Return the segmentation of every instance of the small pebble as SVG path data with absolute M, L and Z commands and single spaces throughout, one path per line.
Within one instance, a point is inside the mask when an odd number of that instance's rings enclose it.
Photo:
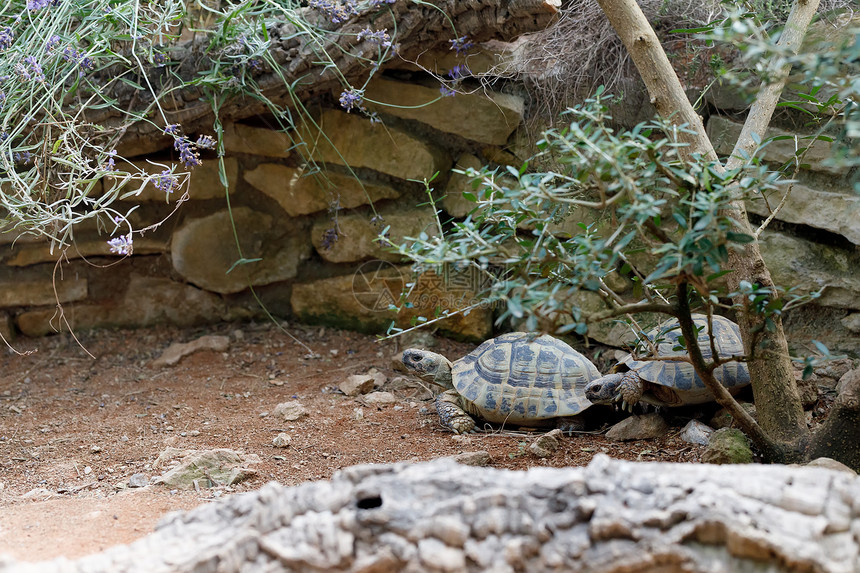
M 136 473 L 131 476 L 128 481 L 128 487 L 135 488 L 145 487 L 145 486 L 149 485 L 149 481 L 144 473 Z

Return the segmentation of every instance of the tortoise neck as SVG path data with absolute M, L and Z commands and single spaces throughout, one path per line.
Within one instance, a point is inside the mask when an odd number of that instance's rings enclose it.
M 453 378 L 452 374 L 453 366 L 451 362 L 443 356 L 440 356 L 440 360 L 439 360 L 435 375 L 433 378 L 433 383 L 443 388 L 448 389 L 453 388 Z

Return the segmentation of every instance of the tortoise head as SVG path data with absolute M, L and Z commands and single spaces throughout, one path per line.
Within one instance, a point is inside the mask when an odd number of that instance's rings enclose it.
M 409 370 L 428 382 L 447 389 L 453 388 L 452 373 L 452 364 L 448 359 L 439 354 L 419 349 L 406 349 L 402 355 L 402 363 Z
M 585 388 L 585 397 L 594 404 L 611 404 L 618 392 L 618 389 L 622 380 L 623 373 L 612 373 L 599 378 L 587 384 Z

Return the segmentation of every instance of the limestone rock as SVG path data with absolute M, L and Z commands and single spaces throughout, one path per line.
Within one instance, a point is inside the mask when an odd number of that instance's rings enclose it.
M 552 456 L 557 450 L 563 437 L 562 431 L 557 428 L 538 436 L 529 444 L 529 451 L 534 455 L 540 458 L 547 458 Z
M 466 281 L 448 281 L 432 272 L 421 275 L 415 288 L 411 290 L 408 299 L 412 306 L 403 308 L 399 313 L 389 310 L 389 305 L 398 303 L 406 281 L 412 279 L 410 269 L 381 261 L 370 261 L 360 266 L 354 274 L 294 284 L 291 296 L 291 306 L 296 317 L 307 323 L 323 324 L 365 332 L 385 332 L 393 319 L 401 327 L 408 327 L 414 317 L 422 316 L 432 318 L 437 307 L 452 312 L 475 303 L 475 293 Z M 468 314 L 458 313 L 436 323 L 441 330 L 462 338 L 484 341 L 492 333 L 492 309 L 487 306 L 478 306 Z
M 821 457 L 810 461 L 806 465 L 810 467 L 816 467 L 849 473 L 856 476 L 856 472 L 846 465 L 838 461 L 825 457 Z
M 547 468 L 514 471 L 464 466 L 445 459 L 426 463 L 370 464 L 342 469 L 329 481 L 309 482 L 291 488 L 272 482 L 255 491 L 233 495 L 162 519 L 155 532 L 134 542 L 72 561 L 63 558 L 39 564 L 0 562 L 2 573 L 104 573 L 116 571 L 318 571 L 547 571 L 811 571 L 849 573 L 857 570 L 860 543 L 855 534 L 860 524 L 860 477 L 824 468 L 773 465 L 717 466 L 621 461 L 598 453 L 587 467 Z
M 273 447 L 280 448 L 284 448 L 288 447 L 291 443 L 291 438 L 286 432 L 281 432 L 276 435 L 272 442 Z
M 706 449 L 701 458 L 702 463 L 719 464 L 752 464 L 753 458 L 748 438 L 740 430 L 732 428 L 721 428 L 713 433 Z
M 127 199 L 136 202 L 145 202 L 149 201 L 174 203 L 187 191 L 189 199 L 203 199 L 224 198 L 226 191 L 220 181 L 218 160 L 205 160 L 202 164 L 192 169 L 179 168 L 174 173 L 179 177 L 188 177 L 187 187 L 182 187 L 175 191 L 168 197 L 165 192 L 156 188 L 153 181 L 143 186 L 136 182 L 132 182 L 118 191 L 121 196 L 134 191 L 139 191 Z M 225 173 L 230 194 L 235 192 L 238 175 L 238 160 L 233 157 L 224 157 Z M 139 170 L 151 175 L 157 175 L 165 170 L 165 166 L 144 161 L 132 161 L 128 169 L 132 172 Z M 105 188 L 107 192 L 111 191 L 113 183 L 111 179 L 105 178 Z
M 64 304 L 64 317 L 74 329 L 125 327 L 139 327 L 157 324 L 172 324 L 187 326 L 249 317 L 252 313 L 238 305 L 228 307 L 222 299 L 216 295 L 166 278 L 148 277 L 132 274 L 124 293 L 119 299 L 95 300 L 91 302 Z M 21 332 L 28 336 L 42 336 L 53 332 L 67 330 L 66 325 L 56 320 L 56 307 L 30 310 L 19 313 L 16 318 L 16 323 Z
M 324 111 L 318 122 L 321 133 L 310 127 L 303 127 L 302 140 L 308 143 L 307 153 L 318 162 L 349 166 L 353 168 L 367 168 L 401 179 L 420 179 L 428 178 L 438 171 L 446 171 L 450 166 L 450 159 L 445 152 L 399 130 L 372 124 L 368 118 L 333 110 Z
M 294 400 L 278 404 L 273 411 L 273 416 L 278 419 L 284 421 L 294 421 L 308 415 L 307 409 L 298 401 Z
M 214 335 L 206 335 L 186 343 L 173 343 L 156 359 L 152 362 L 152 366 L 157 368 L 175 365 L 184 357 L 199 351 L 205 351 L 224 352 L 228 350 L 230 343 L 230 337 Z
M 207 290 L 223 294 L 239 292 L 250 286 L 263 285 L 296 277 L 299 263 L 308 256 L 309 246 L 289 224 L 276 219 L 272 216 L 246 207 L 232 208 L 232 218 L 237 230 L 243 256 L 252 262 L 234 266 L 239 258 L 232 228 L 230 212 L 225 209 L 208 216 L 187 221 L 174 232 L 172 240 L 172 260 L 175 270 L 190 282 Z
M 376 224 L 371 221 L 371 214 L 350 213 L 337 216 L 338 239 L 327 247 L 322 244 L 326 230 L 333 227 L 333 223 L 329 221 L 319 222 L 312 227 L 312 242 L 318 253 L 327 261 L 336 263 L 360 261 L 369 258 L 399 262 L 403 257 L 395 253 L 387 252 L 378 240 L 380 232 L 389 227 L 388 242 L 395 245 L 403 243 L 405 237 L 417 237 L 422 233 L 429 235 L 436 234 L 437 225 L 432 209 L 424 209 L 400 210 L 388 209 L 377 211 L 382 217 L 382 221 Z
M 439 98 L 439 88 L 422 86 L 415 83 L 398 81 L 376 76 L 368 85 L 365 92 L 368 99 L 380 102 L 388 105 L 378 105 L 368 102 L 368 109 L 422 122 L 444 132 L 454 134 L 477 142 L 496 145 L 504 144 L 523 119 L 524 100 L 518 96 L 481 90 L 474 93 L 458 94 L 454 97 Z
M 464 217 L 472 211 L 478 204 L 463 197 L 464 191 L 475 195 L 476 191 L 472 186 L 472 179 L 464 174 L 452 173 L 444 192 L 444 196 L 441 200 L 440 205 L 451 216 L 459 218 Z M 455 169 L 465 170 L 469 168 L 480 170 L 484 163 L 479 158 L 472 154 L 467 153 L 460 156 L 455 163 Z
M 255 475 L 256 471 L 247 466 L 259 462 L 259 458 L 255 455 L 244 455 L 229 449 L 216 449 L 200 451 L 191 450 L 181 460 L 179 465 L 152 480 L 152 483 L 178 489 L 194 489 L 196 482 L 197 487 L 206 488 L 231 485 Z
M 712 115 L 709 120 L 706 129 L 709 137 L 712 142 L 717 153 L 721 155 L 727 155 L 731 153 L 742 129 L 742 124 L 718 115 Z M 841 176 L 843 169 L 836 165 L 826 164 L 826 160 L 833 157 L 833 144 L 826 141 L 816 141 L 804 158 L 804 163 L 810 164 L 810 170 L 823 172 Z M 796 147 L 807 147 L 811 144 L 811 140 L 799 140 L 796 145 L 794 139 L 786 139 L 771 142 L 763 149 L 763 157 L 765 161 L 781 164 L 794 159 Z M 762 139 L 767 139 L 777 136 L 793 136 L 794 134 L 775 128 L 769 128 Z
M 487 451 L 482 450 L 478 451 L 473 451 L 463 452 L 449 457 L 459 464 L 477 467 L 483 467 L 489 465 L 491 458 L 490 454 Z
M 133 488 L 138 488 L 145 487 L 149 485 L 149 480 L 145 473 L 136 473 L 129 477 L 128 483 L 128 487 Z
M 853 309 L 860 309 L 860 273 L 856 273 L 860 265 L 860 253 L 823 244 L 815 243 L 774 231 L 765 230 L 760 237 L 760 246 L 763 257 L 771 273 L 775 284 L 796 286 L 803 291 L 812 291 L 824 289 L 820 298 L 815 301 L 817 305 Z
M 13 317 L 8 313 L 4 312 L 0 312 L 0 335 L 5 342 L 10 342 L 14 340 L 16 333 Z
M 710 436 L 714 433 L 714 429 L 696 420 L 691 420 L 681 429 L 680 438 L 686 442 L 701 445 L 708 445 Z
M 243 176 L 246 181 L 267 195 L 275 199 L 286 212 L 293 217 L 327 210 L 333 205 L 346 209 L 350 209 L 361 205 L 398 197 L 401 192 L 389 186 L 364 182 L 354 177 L 330 171 L 304 175 L 304 170 L 273 163 L 264 163 L 253 169 L 245 172 Z
M 60 255 L 58 250 L 51 251 L 50 245 L 47 241 L 16 244 L 5 256 L 5 264 L 11 267 L 23 267 L 47 262 L 56 263 Z M 106 256 L 115 258 L 119 255 L 111 253 L 107 234 L 99 237 L 91 233 L 82 233 L 80 238 L 76 239 L 74 247 L 64 251 L 63 256 L 70 260 L 100 256 Z M 167 241 L 155 235 L 133 237 L 134 255 L 159 254 L 167 252 Z
M 0 278 L 0 307 L 53 305 L 86 299 L 88 292 L 88 283 L 85 278 L 72 276 L 58 276 L 55 281 L 49 272 L 40 272 L 29 269 L 16 270 L 11 273 L 2 268 L 2 278 Z
M 615 441 L 623 441 L 632 440 L 649 439 L 664 436 L 668 430 L 668 425 L 661 415 L 655 413 L 652 413 L 639 416 L 632 415 L 614 425 L 606 434 L 607 439 Z
M 393 393 L 385 391 L 377 391 L 368 393 L 364 396 L 363 401 L 370 405 L 386 405 L 398 403 L 397 397 Z
M 288 134 L 274 129 L 261 128 L 238 123 L 226 123 L 224 127 L 224 141 L 225 151 L 229 153 L 237 153 L 280 158 L 286 158 L 291 156 L 290 149 L 295 145 Z
M 857 379 L 860 378 L 860 369 L 855 369 L 845 373 L 839 380 L 836 387 L 837 394 L 842 394 L 845 388 L 855 384 Z
M 374 389 L 374 378 L 371 376 L 366 374 L 364 375 L 351 375 L 344 381 L 339 384 L 338 387 L 346 396 L 356 396 L 362 394 L 366 394 Z
M 795 182 L 787 200 L 777 215 L 778 220 L 810 226 L 842 235 L 856 245 L 860 244 L 860 196 L 848 194 L 819 191 Z M 748 211 L 764 216 L 769 216 L 768 203 L 771 209 L 780 203 L 782 195 L 775 192 L 768 200 L 767 205 L 763 198 L 746 201 Z
M 844 327 L 852 332 L 860 334 L 860 312 L 850 314 L 840 320 Z

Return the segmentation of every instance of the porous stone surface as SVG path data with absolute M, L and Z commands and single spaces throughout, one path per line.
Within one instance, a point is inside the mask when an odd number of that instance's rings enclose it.
M 287 133 L 271 129 L 230 122 L 224 125 L 224 132 L 223 137 L 225 150 L 230 153 L 235 153 L 255 155 L 267 157 L 286 158 L 290 157 L 294 143 Z
M 765 261 L 776 284 L 797 286 L 802 292 L 823 289 L 821 296 L 815 302 L 819 305 L 850 309 L 860 309 L 860 273 L 855 272 L 860 266 L 860 255 L 857 251 L 816 243 L 775 231 L 766 230 L 760 237 L 760 247 Z
M 291 216 L 298 216 L 328 210 L 334 211 L 338 208 L 349 209 L 362 205 L 400 196 L 400 191 L 389 186 L 361 181 L 355 177 L 329 171 L 309 173 L 305 170 L 274 163 L 263 163 L 252 169 L 244 172 L 243 177 L 245 181 L 272 198 Z
M 246 207 L 236 207 L 229 211 L 225 209 L 204 217 L 189 220 L 173 233 L 171 255 L 175 270 L 193 284 L 210 291 L 223 294 L 239 292 L 251 286 L 267 284 L 296 277 L 298 264 L 309 255 L 309 246 L 295 227 L 276 220 L 274 216 Z M 233 231 L 233 224 L 236 228 L 243 256 L 249 263 L 236 265 L 240 258 Z
M 372 213 L 363 214 L 351 213 L 337 216 L 336 222 L 324 221 L 316 223 L 312 229 L 311 236 L 314 247 L 322 258 L 333 263 L 353 262 L 371 258 L 396 262 L 404 258 L 400 255 L 386 250 L 386 245 L 379 241 L 380 233 L 387 228 L 389 233 L 385 240 L 391 244 L 401 244 L 407 236 L 416 238 L 422 233 L 434 236 L 437 232 L 437 223 L 432 209 L 426 208 L 409 209 L 405 211 L 392 208 L 378 210 L 381 220 L 374 222 Z M 327 229 L 337 229 L 337 240 L 325 246 L 323 239 Z
M 860 196 L 817 190 L 795 182 L 786 201 L 777 214 L 776 219 L 790 223 L 807 225 L 842 235 L 856 245 L 860 243 L 860 227 L 857 223 L 860 219 Z M 783 193 L 776 192 L 769 197 L 767 203 L 762 197 L 747 201 L 747 210 L 762 216 L 769 216 L 772 210 L 780 203 Z
M 402 308 L 400 312 L 389 310 L 389 305 L 398 304 L 406 282 L 413 280 L 410 269 L 404 266 L 400 267 L 384 261 L 372 260 L 362 264 L 351 274 L 293 284 L 291 296 L 292 311 L 302 321 L 368 332 L 384 331 L 393 321 L 406 328 L 414 317 L 434 318 L 436 308 L 453 312 L 476 303 L 474 285 L 466 281 L 448 281 L 430 271 L 421 276 L 407 298 L 412 306 Z M 470 340 L 485 340 L 492 333 L 492 309 L 485 305 L 479 305 L 467 314 L 457 313 L 437 323 L 442 331 Z
M 668 424 L 659 413 L 652 413 L 641 415 L 633 415 L 628 417 L 614 425 L 606 434 L 606 438 L 610 440 L 620 441 L 646 439 L 658 437 L 666 434 L 669 428 Z
M 813 142 L 807 139 L 795 141 L 792 133 L 773 127 L 768 129 L 762 138 L 764 140 L 779 136 L 789 136 L 789 139 L 783 139 L 770 142 L 763 150 L 763 160 L 781 165 L 794 159 L 796 151 L 799 147 L 810 147 L 802 162 L 808 164 L 811 170 L 840 175 L 843 168 L 835 164 L 828 164 L 827 160 L 834 156 L 833 143 L 822 140 Z M 706 129 L 717 153 L 721 155 L 727 155 L 732 152 L 743 127 L 742 123 L 717 115 L 712 115 L 709 120 Z
M 819 572 L 852 573 L 860 568 L 860 542 L 855 534 L 860 526 L 860 477 L 824 468 L 769 465 L 721 466 L 625 462 L 598 455 L 586 468 L 535 468 L 522 472 L 470 467 L 446 459 L 422 464 L 367 465 L 345 468 L 328 481 L 311 482 L 289 488 L 272 482 L 257 491 L 235 495 L 164 519 L 153 534 L 130 544 L 72 561 L 63 559 L 40 563 L 0 562 L 2 573 L 107 572 L 135 569 L 155 572 L 294 571 L 608 571 Z
M 439 88 L 377 77 L 368 84 L 365 93 L 369 100 L 384 102 L 386 106 L 367 102 L 368 110 L 394 115 L 402 118 L 420 121 L 441 131 L 458 135 L 464 138 L 483 143 L 498 145 L 504 144 L 522 121 L 524 110 L 524 100 L 518 96 L 494 92 L 483 89 L 475 93 L 463 93 L 453 97 L 440 97 Z
M 167 278 L 149 277 L 132 274 L 125 291 L 119 299 L 96 300 L 63 305 L 63 320 L 68 322 L 71 327 L 77 329 L 145 326 L 159 324 L 191 325 L 208 323 L 218 320 L 234 320 L 251 316 L 251 312 L 237 305 L 229 306 L 217 295 Z M 17 315 L 16 323 L 21 332 L 29 336 L 41 336 L 61 330 L 67 330 L 65 322 L 58 321 L 55 304 L 50 307 L 24 311 Z
M 306 126 L 302 130 L 302 140 L 307 143 L 307 152 L 315 161 L 359 168 L 367 168 L 401 179 L 420 179 L 429 178 L 438 171 L 447 170 L 452 163 L 446 152 L 407 133 L 396 129 L 372 124 L 367 118 L 334 110 L 323 111 L 318 123 L 320 130 Z

